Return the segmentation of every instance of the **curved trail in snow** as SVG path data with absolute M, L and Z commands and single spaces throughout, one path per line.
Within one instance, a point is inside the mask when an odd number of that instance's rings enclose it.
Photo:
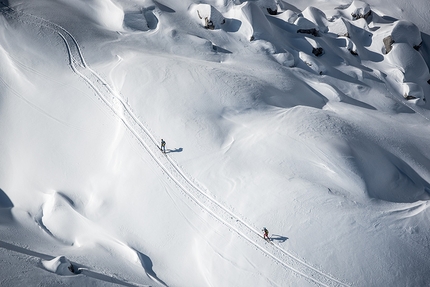
M 168 156 L 161 153 L 158 146 L 158 141 L 139 120 L 128 105 L 118 93 L 112 89 L 106 81 L 87 65 L 77 41 L 66 29 L 45 19 L 9 8 L 5 13 L 17 18 L 24 23 L 46 27 L 61 37 L 67 49 L 70 67 L 75 73 L 88 83 L 97 95 L 122 122 L 127 129 L 133 134 L 139 143 L 149 154 L 163 171 L 181 190 L 184 195 L 189 198 L 203 210 L 210 214 L 217 220 L 255 247 L 261 252 L 294 273 L 301 276 L 306 280 L 321 286 L 349 286 L 331 275 L 320 270 L 275 244 L 269 244 L 263 240 L 258 230 L 243 220 L 210 195 L 208 191 L 200 187 L 195 181 L 185 174 L 177 164 Z

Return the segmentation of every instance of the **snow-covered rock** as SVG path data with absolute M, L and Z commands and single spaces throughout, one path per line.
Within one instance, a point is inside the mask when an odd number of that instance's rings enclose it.
M 421 86 L 415 83 L 411 82 L 406 82 L 402 84 L 403 88 L 403 94 L 404 98 L 409 99 L 423 99 L 424 97 L 424 95 L 423 90 Z
M 195 4 L 190 6 L 190 12 L 192 16 L 193 19 L 198 22 L 204 27 L 208 29 L 218 29 L 222 26 L 221 25 L 225 23 L 225 20 L 221 13 L 214 7 L 210 5 L 206 4 Z
M 316 73 L 319 75 L 321 75 L 325 73 L 326 71 L 326 67 L 318 60 L 314 58 L 316 57 L 308 55 L 307 53 L 299 52 L 299 58 Z
M 279 64 L 280 64 L 287 67 L 292 67 L 295 65 L 295 61 L 294 57 L 291 53 L 287 52 L 283 52 L 285 53 L 277 53 L 273 55 L 273 56 Z
M 392 30 L 390 34 L 394 43 L 406 43 L 408 44 L 412 47 L 418 47 L 422 42 L 421 33 L 416 25 L 410 22 L 411 21 L 402 20 L 401 20 L 394 22 Z
M 324 33 L 328 31 L 327 27 L 329 22 L 324 12 L 314 7 L 310 6 L 303 10 L 302 13 L 303 17 L 307 19 L 313 23 L 317 26 L 319 31 L 324 32 Z
M 74 268 L 70 261 L 64 256 L 59 256 L 51 260 L 42 260 L 41 262 L 43 267 L 47 270 L 53 273 L 64 276 L 69 275 L 73 275 L 75 272 Z
M 357 20 L 362 18 L 366 19 L 371 13 L 370 5 L 363 1 L 354 0 L 346 10 L 351 16 L 352 21 L 353 20 Z
M 319 27 L 314 23 L 307 19 L 303 17 L 298 17 L 294 23 L 297 27 L 297 32 L 299 33 L 310 34 L 314 36 L 318 36 L 319 31 Z
M 333 33 L 339 36 L 344 36 L 348 37 L 349 35 L 348 23 L 342 18 L 338 18 L 333 21 L 334 22 L 329 22 L 328 25 L 328 32 Z
M 252 40 L 267 37 L 268 35 L 272 35 L 272 29 L 271 25 L 268 21 L 262 9 L 256 4 L 252 2 L 248 2 L 247 4 L 242 7 L 242 12 L 244 16 L 246 23 L 242 23 L 249 28 L 250 32 L 253 31 L 251 36 Z
M 412 47 L 407 43 L 394 43 L 392 51 L 386 55 L 387 60 L 394 66 L 400 70 L 404 75 L 404 81 L 414 81 L 418 79 L 429 79 L 429 69 L 426 63 L 421 54 Z
M 285 11 L 277 15 L 277 18 L 281 19 L 288 23 L 292 24 L 297 20 L 298 16 L 294 11 L 290 10 L 285 10 Z

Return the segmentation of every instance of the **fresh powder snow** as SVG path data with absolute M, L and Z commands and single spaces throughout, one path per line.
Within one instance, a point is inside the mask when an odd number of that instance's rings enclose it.
M 342 1 L 300 0 L 73 0 L 1 0 L 0 11 L 0 286 L 427 286 L 430 281 L 429 203 L 430 197 L 430 21 L 428 0 L 407 1 L 395 0 Z M 263 227 L 269 229 L 269 241 L 263 238 Z M 161 140 L 166 141 L 166 153 L 161 152 Z

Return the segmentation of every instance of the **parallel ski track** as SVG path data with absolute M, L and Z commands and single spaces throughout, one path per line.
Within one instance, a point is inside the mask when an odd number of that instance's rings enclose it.
M 208 191 L 202 188 L 192 179 L 183 172 L 180 168 L 169 156 L 161 154 L 158 147 L 158 142 L 137 117 L 119 94 L 112 89 L 106 81 L 87 65 L 77 41 L 68 31 L 59 25 L 37 16 L 9 8 L 1 12 L 27 24 L 41 26 L 49 29 L 61 37 L 67 49 L 71 69 L 89 84 L 96 94 L 123 123 L 126 128 L 133 134 L 139 143 L 150 155 L 167 176 L 181 189 L 184 194 L 197 204 L 201 208 L 259 250 L 279 264 L 308 281 L 321 286 L 350 286 L 332 276 L 319 270 L 306 262 L 275 244 L 269 244 L 263 241 L 258 230 L 243 220 L 210 195 Z

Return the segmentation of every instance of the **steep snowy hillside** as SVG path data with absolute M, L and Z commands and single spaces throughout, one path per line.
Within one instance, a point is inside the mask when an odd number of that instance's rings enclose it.
M 0 286 L 115 286 L 426 286 L 429 281 L 430 158 L 429 63 L 430 32 L 427 0 L 406 4 L 401 1 L 343 1 L 207 0 L 203 1 L 107 0 L 13 0 L 0 2 L 0 243 Z M 262 227 L 268 228 L 270 240 L 262 239 Z M 160 150 L 161 139 L 166 140 L 166 154 Z

